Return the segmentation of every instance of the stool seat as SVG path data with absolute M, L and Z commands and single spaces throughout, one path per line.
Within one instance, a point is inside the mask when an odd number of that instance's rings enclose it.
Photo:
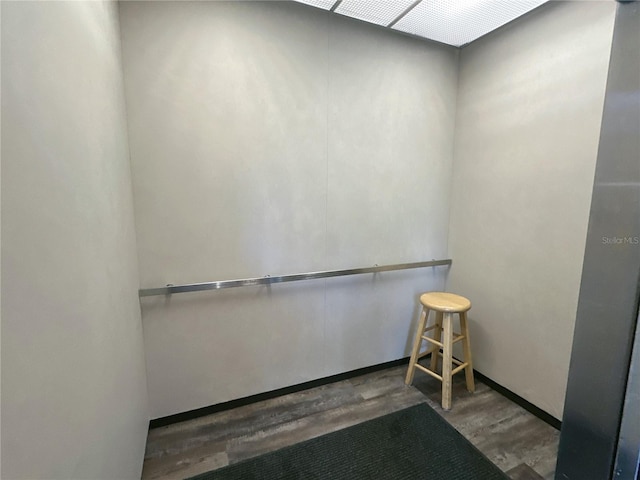
M 466 298 L 455 294 L 443 292 L 429 292 L 421 295 L 420 300 L 421 304 L 431 310 L 454 313 L 467 312 L 471 307 L 471 302 Z

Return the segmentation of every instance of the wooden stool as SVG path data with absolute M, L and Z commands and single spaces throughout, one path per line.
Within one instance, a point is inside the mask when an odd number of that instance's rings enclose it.
M 451 409 L 451 394 L 452 376 L 464 369 L 465 371 L 467 389 L 471 392 L 475 391 L 470 341 L 467 323 L 466 313 L 471 307 L 470 301 L 462 296 L 441 292 L 429 292 L 421 295 L 420 301 L 423 306 L 415 338 L 410 361 L 405 381 L 408 386 L 412 383 L 416 367 L 421 370 L 436 378 L 442 382 L 442 407 L 446 410 Z M 459 341 L 463 341 L 463 348 L 464 358 L 462 363 L 452 357 L 453 345 Z M 460 334 L 453 332 L 453 316 L 456 312 L 459 316 L 461 330 Z M 432 353 L 430 369 L 419 364 L 417 360 Z M 435 344 L 422 353 L 419 353 L 423 340 Z M 439 355 L 443 357 L 442 376 L 436 373 Z M 430 311 L 435 311 L 435 323 L 427 328 L 427 324 Z M 430 330 L 434 330 L 433 337 L 429 337 L 425 334 Z M 459 366 L 452 369 L 454 363 Z

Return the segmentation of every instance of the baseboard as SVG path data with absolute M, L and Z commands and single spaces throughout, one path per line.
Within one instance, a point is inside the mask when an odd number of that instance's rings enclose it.
M 286 395 L 356 377 L 362 375 L 406 364 L 408 364 L 409 357 L 399 359 L 330 376 L 294 385 L 225 402 L 151 420 L 149 426 L 150 429 L 161 427 L 180 422 L 236 408 L 250 404 Z
M 150 421 L 149 429 L 157 428 L 236 408 L 250 404 L 321 386 L 398 366 L 409 364 L 409 357 L 399 359 L 354 370 L 298 384 L 229 401 L 155 419 Z M 477 371 L 473 370 L 477 379 L 553 427 L 560 430 L 561 426 L 561 421 L 513 392 Z
M 474 369 L 474 374 L 476 378 L 484 383 L 492 389 L 496 391 L 515 403 L 546 423 L 560 431 L 562 422 L 547 412 L 541 409 L 515 393 Z

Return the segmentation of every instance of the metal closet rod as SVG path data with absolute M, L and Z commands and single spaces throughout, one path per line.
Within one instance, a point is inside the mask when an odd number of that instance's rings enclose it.
M 139 289 L 139 296 L 142 297 L 211 290 L 217 290 L 227 288 L 263 285 L 314 279 L 372 273 L 447 265 L 448 266 L 452 264 L 452 259 L 444 259 L 442 260 L 436 260 L 388 265 L 348 269 L 323 271 L 275 276 L 270 276 L 233 280 L 227 280 L 199 283 L 176 285 L 168 285 L 163 287 L 143 289 Z

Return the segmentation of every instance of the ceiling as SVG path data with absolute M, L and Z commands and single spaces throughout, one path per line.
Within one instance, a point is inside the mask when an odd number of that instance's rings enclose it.
M 295 0 L 312 6 L 403 32 L 457 47 L 463 46 L 515 19 L 543 4 L 549 0 Z

